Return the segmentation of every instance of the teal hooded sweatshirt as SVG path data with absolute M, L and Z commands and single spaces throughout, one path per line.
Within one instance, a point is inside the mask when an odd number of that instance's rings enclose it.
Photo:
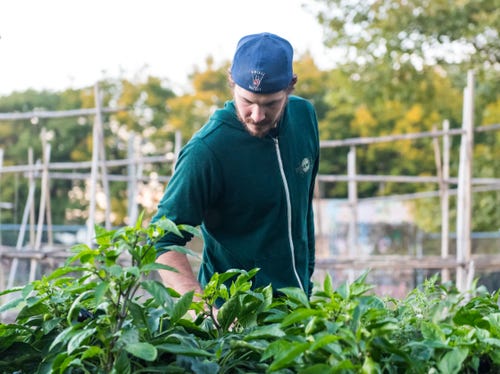
M 204 246 L 198 279 L 203 288 L 215 272 L 222 273 L 229 269 L 249 270 L 259 268 L 252 287 L 271 286 L 276 294 L 282 287 L 300 287 L 310 296 L 312 289 L 311 279 L 315 262 L 315 243 L 313 205 L 313 194 L 319 159 L 319 140 L 316 114 L 310 101 L 294 96 L 290 96 L 276 132 L 261 139 L 250 135 L 238 119 L 233 101 L 227 102 L 223 108 L 216 111 L 204 125 L 181 150 L 174 171 L 152 221 L 165 217 L 176 223 L 202 227 Z M 184 238 L 169 234 L 159 240 L 156 245 L 158 255 L 164 253 L 169 245 L 184 245 L 193 237 L 186 232 Z

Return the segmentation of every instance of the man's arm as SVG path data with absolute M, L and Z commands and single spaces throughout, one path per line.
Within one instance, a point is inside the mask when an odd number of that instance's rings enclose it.
M 172 288 L 182 295 L 190 291 L 194 291 L 200 295 L 202 291 L 201 287 L 194 274 L 190 263 L 186 255 L 182 253 L 172 250 L 162 254 L 157 258 L 156 262 L 173 267 L 178 270 L 178 272 L 163 270 L 159 270 L 160 277 L 165 285 Z

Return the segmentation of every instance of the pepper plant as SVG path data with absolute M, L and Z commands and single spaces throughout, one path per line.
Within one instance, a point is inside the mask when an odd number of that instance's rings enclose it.
M 281 373 L 323 374 L 329 373 L 500 373 L 500 312 L 498 304 L 498 291 L 490 293 L 485 288 L 474 286 L 470 292 L 461 293 L 450 283 L 440 285 L 437 277 L 430 278 L 420 287 L 413 290 L 402 300 L 376 296 L 367 280 L 368 270 L 352 283 L 346 282 L 335 288 L 329 275 L 316 286 L 311 299 L 299 288 L 272 289 L 272 285 L 255 289 L 251 283 L 258 270 L 244 271 L 235 269 L 213 276 L 201 295 L 190 292 L 182 295 L 157 280 L 157 270 L 177 271 L 169 266 L 157 264 L 154 243 L 166 233 L 182 235 L 183 230 L 199 236 L 196 228 L 174 224 L 166 218 L 142 229 L 142 215 L 135 226 L 107 231 L 96 226 L 96 249 L 82 244 L 72 247 L 72 255 L 64 265 L 41 279 L 1 293 L 16 297 L 0 307 L 0 312 L 17 311 L 14 323 L 0 324 L 0 373 Z M 170 249 L 196 255 L 183 246 Z

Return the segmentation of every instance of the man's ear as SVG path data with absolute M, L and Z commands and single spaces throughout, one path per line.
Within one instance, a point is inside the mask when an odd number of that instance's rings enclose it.
M 298 78 L 296 74 L 293 74 L 292 80 L 291 81 L 287 90 L 288 90 L 289 93 L 293 91 L 294 89 L 294 87 L 298 80 Z
M 234 88 L 235 84 L 235 83 L 232 77 L 230 70 L 228 70 L 228 77 L 227 75 L 228 83 L 230 88 Z

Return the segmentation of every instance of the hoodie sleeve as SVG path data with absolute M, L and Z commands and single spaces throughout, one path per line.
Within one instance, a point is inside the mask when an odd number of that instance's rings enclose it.
M 164 216 L 178 224 L 185 224 L 196 227 L 202 223 L 204 214 L 207 210 L 219 196 L 221 183 L 220 168 L 217 160 L 207 145 L 199 138 L 192 138 L 180 152 L 172 177 L 158 206 L 158 210 L 152 220 L 153 223 Z M 167 251 L 167 246 L 178 245 L 184 246 L 192 238 L 191 234 L 183 232 L 184 237 L 182 238 L 174 234 L 168 234 L 161 238 L 156 244 L 157 256 Z

